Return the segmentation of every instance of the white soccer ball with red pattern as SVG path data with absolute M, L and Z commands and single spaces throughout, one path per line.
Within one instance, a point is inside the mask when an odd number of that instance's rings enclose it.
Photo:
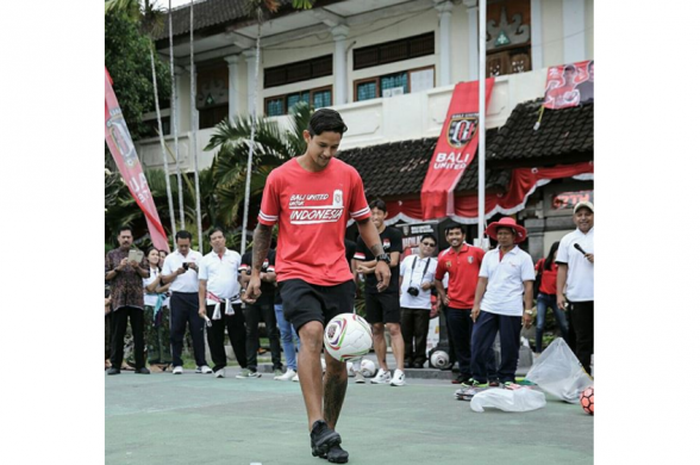
M 355 314 L 350 313 L 346 313 L 335 316 L 327 325 L 324 332 L 324 345 L 327 352 L 335 359 L 344 362 L 356 360 L 368 353 L 372 346 L 372 333 L 371 328 L 365 319 Z

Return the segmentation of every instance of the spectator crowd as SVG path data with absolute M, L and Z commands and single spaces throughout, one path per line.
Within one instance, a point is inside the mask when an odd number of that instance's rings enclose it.
M 444 313 L 451 363 L 447 366 L 456 372 L 452 383 L 481 386 L 509 385 L 515 382 L 523 327 L 535 326 L 535 356 L 543 351 L 546 316 L 551 309 L 559 332 L 590 375 L 593 344 L 594 206 L 589 202 L 580 202 L 574 207 L 573 222 L 577 229 L 551 245 L 548 253 L 534 264 L 531 256 L 519 246 L 527 239 L 527 230 L 508 216 L 489 224 L 485 233 L 498 245 L 487 252 L 468 243 L 466 226 L 454 223 L 446 226 L 444 233 L 448 248 L 438 253 L 438 239 L 432 234 L 423 234 L 414 253 L 403 254 L 402 231 L 386 224 L 387 208 L 383 200 L 375 200 L 368 205 L 391 270 L 389 285 L 383 292 L 377 292 L 376 258 L 358 235 L 357 242 L 345 241 L 347 264 L 352 272 L 359 297 L 364 297 L 366 319 L 372 328 L 374 349 L 378 363 L 378 373 L 366 381 L 357 363 L 349 368 L 358 383 L 405 385 L 405 368 L 424 369 L 428 363 L 427 343 L 430 320 Z M 299 340 L 293 324 L 285 319 L 275 273 L 276 253 L 272 248 L 263 262 L 261 274 L 261 295 L 253 304 L 244 304 L 241 298 L 251 277 L 252 251 L 241 255 L 227 247 L 225 232 L 216 226 L 206 233 L 212 250 L 204 256 L 192 248 L 192 235 L 185 230 L 175 233 L 175 250 L 170 253 L 150 247 L 145 254 L 135 246 L 132 228 L 125 226 L 114 232 L 118 246 L 107 253 L 105 260 L 105 368 L 108 375 L 117 375 L 125 368 L 140 374 L 159 372 L 183 373 L 185 347 L 194 359 L 195 373 L 226 377 L 227 339 L 239 368 L 235 378 L 261 378 L 257 356 L 261 353 L 259 324 L 264 321 L 275 380 L 298 381 L 297 366 Z M 387 333 L 396 365 L 393 374 L 387 364 Z M 497 336 L 500 342 L 500 360 L 496 359 L 493 346 Z M 211 364 L 206 360 L 205 341 L 209 348 Z

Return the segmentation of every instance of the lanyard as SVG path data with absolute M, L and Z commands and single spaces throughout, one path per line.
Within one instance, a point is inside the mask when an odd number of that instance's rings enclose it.
M 419 259 L 417 255 L 416 255 L 411 268 L 411 278 L 409 284 L 409 288 L 412 287 L 413 272 L 416 264 Z M 429 265 L 430 261 L 430 257 L 429 256 L 426 262 L 426 264 L 422 274 L 421 281 L 422 282 L 427 272 Z

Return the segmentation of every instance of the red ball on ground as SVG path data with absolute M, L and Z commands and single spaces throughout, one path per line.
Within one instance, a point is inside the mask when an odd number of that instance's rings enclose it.
M 594 415 L 594 387 L 590 386 L 580 393 L 580 402 L 583 409 L 587 414 Z

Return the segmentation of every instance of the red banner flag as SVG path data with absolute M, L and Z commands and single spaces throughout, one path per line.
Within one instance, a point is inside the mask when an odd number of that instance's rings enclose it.
M 424 220 L 440 218 L 454 214 L 454 190 L 464 171 L 473 160 L 478 146 L 479 88 L 479 81 L 474 81 L 467 83 L 458 83 L 455 87 L 445 121 L 423 184 L 421 193 L 422 213 Z M 495 78 L 488 78 L 486 82 L 486 106 L 488 106 Z
M 161 223 L 146 179 L 137 156 L 131 137 L 111 84 L 111 78 L 105 67 L 105 140 L 124 180 L 127 184 L 130 192 L 145 215 L 152 242 L 156 249 L 170 251 L 167 236 Z
M 594 64 L 593 60 L 589 60 L 570 64 L 550 67 L 548 70 L 545 94 L 544 107 L 550 109 L 558 109 L 572 107 L 593 99 Z

